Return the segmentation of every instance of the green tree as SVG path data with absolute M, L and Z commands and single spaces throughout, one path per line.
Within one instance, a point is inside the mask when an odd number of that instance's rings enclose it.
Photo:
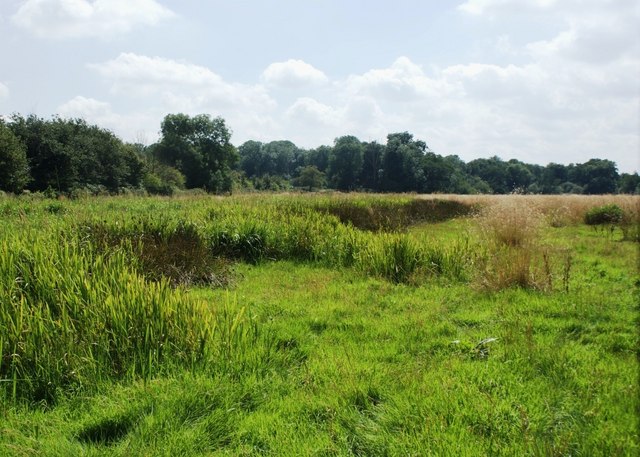
M 26 152 L 26 148 L 7 126 L 0 119 L 0 190 L 18 193 L 22 191 L 30 180 L 29 167 Z
M 452 192 L 453 182 L 452 182 L 455 169 L 452 163 L 441 156 L 431 152 L 426 152 L 420 161 L 423 172 L 425 178 L 423 187 L 417 190 L 420 192 L 430 193 L 443 192 Z
M 25 144 L 27 157 L 30 163 L 32 180 L 29 185 L 30 190 L 43 191 L 50 188 L 62 192 L 68 192 L 74 189 L 84 187 L 94 187 L 116 192 L 122 187 L 138 187 L 142 177 L 140 160 L 134 152 L 130 150 L 112 132 L 87 123 L 81 119 L 64 119 L 57 117 L 47 120 L 32 115 L 25 118 L 19 115 L 14 115 L 9 127 L 18 138 Z
M 518 160 L 513 159 L 508 162 L 506 169 L 506 186 L 508 191 L 511 192 L 522 190 L 526 190 L 534 181 L 534 176 L 527 166 Z
M 382 175 L 382 163 L 385 150 L 385 146 L 374 141 L 364 144 L 363 162 L 361 174 L 359 179 L 363 188 L 375 191 L 381 190 L 380 183 Z
M 508 184 L 509 178 L 507 168 L 508 164 L 498 157 L 494 156 L 488 159 L 475 159 L 467 164 L 467 170 L 470 175 L 479 178 L 490 186 L 493 193 L 498 194 L 507 194 L 514 189 Z
M 577 164 L 570 175 L 570 180 L 583 187 L 583 193 L 588 194 L 608 194 L 615 193 L 617 189 L 617 184 L 619 177 L 616 164 L 610 160 L 602 159 L 592 159 L 587 162 L 582 164 Z
M 224 119 L 218 117 L 212 119 L 209 115 L 203 114 L 192 117 L 184 114 L 169 114 L 164 119 L 161 125 L 161 131 L 162 137 L 155 150 L 156 157 L 165 164 L 176 168 L 185 176 L 187 188 L 203 188 L 211 192 L 230 192 L 232 187 L 232 169 L 238 160 L 238 154 L 235 148 L 230 142 L 231 133 L 226 126 Z
M 308 151 L 306 155 L 306 164 L 316 166 L 320 172 L 326 173 L 328 169 L 329 163 L 329 159 L 331 154 L 332 148 L 326 145 L 324 145 L 317 148 Z
M 284 177 L 289 179 L 296 167 L 296 159 L 299 153 L 299 150 L 295 144 L 287 140 L 283 140 L 281 141 L 274 141 L 267 143 L 262 146 L 262 154 L 268 158 L 267 162 L 269 165 L 268 169 L 264 170 L 263 174 L 270 174 Z
M 240 169 L 249 177 L 262 176 L 268 172 L 268 166 L 265 165 L 265 157 L 262 150 L 263 143 L 257 141 L 249 140 L 244 143 L 238 148 Z
M 421 163 L 427 147 L 423 141 L 417 141 L 413 139 L 413 135 L 407 132 L 389 134 L 387 137 L 387 143 L 383 160 L 383 169 L 381 186 L 384 191 L 397 192 L 419 191 L 424 188 L 425 182 L 424 172 Z
M 316 166 L 310 165 L 305 167 L 301 170 L 300 174 L 294 181 L 297 186 L 306 188 L 309 191 L 322 188 L 324 185 L 325 180 L 325 176 Z
M 329 160 L 328 175 L 332 186 L 339 190 L 347 191 L 354 190 L 358 185 L 357 181 L 361 171 L 363 160 L 364 147 L 360 140 L 354 136 L 344 136 L 336 139 Z
M 619 193 L 628 194 L 640 194 L 640 177 L 637 172 L 632 174 L 624 173 L 620 175 L 618 191 Z

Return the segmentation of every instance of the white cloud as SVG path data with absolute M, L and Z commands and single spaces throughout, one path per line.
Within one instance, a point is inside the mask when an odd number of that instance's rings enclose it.
M 62 105 L 58 109 L 58 114 L 67 117 L 80 117 L 88 119 L 94 119 L 111 113 L 111 108 L 109 103 L 99 101 L 94 99 L 81 96 L 77 96 Z
M 114 111 L 110 103 L 82 96 L 77 96 L 57 107 L 57 114 L 65 118 L 82 118 L 88 122 L 110 130 L 114 132 L 126 141 L 139 142 L 143 143 L 155 141 L 159 127 L 158 116 L 151 112 L 140 112 L 118 113 Z
M 174 13 L 154 0 L 26 0 L 11 19 L 15 24 L 42 38 L 70 38 L 93 37 L 105 38 L 128 32 L 138 25 L 156 25 L 163 20 L 173 17 Z
M 272 119 L 272 114 L 277 105 L 262 85 L 251 85 L 228 82 L 208 68 L 185 62 L 179 62 L 169 59 L 139 55 L 131 53 L 124 53 L 112 60 L 97 64 L 90 64 L 89 68 L 97 72 L 110 87 L 112 93 L 117 96 L 126 96 L 129 102 L 137 107 L 132 110 L 136 119 L 148 123 L 136 127 L 134 131 L 156 132 L 159 128 L 160 122 L 166 114 L 180 112 L 192 115 L 204 113 L 225 118 L 229 126 L 242 132 L 243 139 L 254 138 L 262 138 L 265 132 L 277 132 L 277 127 Z M 105 107 L 102 105 L 80 100 L 85 109 Z
M 311 65 L 301 60 L 290 59 L 285 62 L 278 62 L 270 64 L 264 71 L 262 75 L 262 80 L 269 85 L 291 88 L 297 88 L 309 85 L 318 85 L 326 83 L 328 79 L 324 73 Z
M 309 97 L 303 97 L 298 99 L 286 110 L 285 114 L 289 119 L 297 121 L 300 123 L 335 127 L 341 123 L 342 115 L 339 110 L 318 101 Z
M 459 64 L 427 72 L 407 57 L 400 57 L 387 68 L 378 68 L 325 84 L 322 91 L 301 87 L 302 94 L 291 103 L 279 105 L 275 86 L 251 85 L 229 82 L 208 68 L 167 59 L 123 53 L 113 60 L 89 66 L 105 79 L 114 94 L 127 96 L 129 102 L 139 107 L 125 115 L 116 115 L 109 104 L 78 96 L 61 107 L 61 114 L 76 113 L 131 136 L 140 131 L 155 132 L 166 113 L 184 112 L 188 114 L 206 113 L 222 116 L 236 133 L 233 141 L 288 139 L 305 148 L 331 143 L 338 135 L 353 134 L 364 140 L 384 141 L 388 133 L 407 130 L 440 154 L 458 154 L 465 160 L 496 154 L 506 159 L 513 158 L 535 163 L 562 162 L 583 162 L 592 157 L 606 157 L 619 163 L 625 171 L 638 167 L 629 155 L 637 151 L 637 116 L 638 94 L 633 69 L 637 62 L 623 59 L 603 65 L 570 62 L 553 52 L 530 52 L 530 61 L 522 64 L 499 65 L 483 63 Z
M 353 75 L 348 78 L 347 85 L 352 94 L 369 95 L 381 100 L 402 101 L 410 101 L 439 94 L 452 92 L 455 88 L 443 81 L 427 77 L 422 69 L 406 57 L 399 57 L 389 68 L 381 69 L 372 69 L 361 75 Z
M 93 69 L 109 82 L 114 93 L 125 93 L 135 97 L 156 97 L 162 99 L 166 104 L 190 111 L 214 106 L 220 109 L 248 109 L 259 112 L 272 108 L 275 103 L 262 86 L 224 82 L 222 77 L 207 68 L 189 63 L 156 57 L 143 56 L 131 53 L 122 53 L 116 59 L 98 64 L 90 64 L 89 68 Z

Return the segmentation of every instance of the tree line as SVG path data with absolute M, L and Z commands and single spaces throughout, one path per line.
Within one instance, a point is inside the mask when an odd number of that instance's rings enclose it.
M 637 173 L 619 173 L 614 162 L 604 159 L 592 159 L 584 163 L 567 165 L 552 163 L 545 166 L 525 163 L 514 159 L 506 161 L 496 156 L 465 162 L 455 155 L 442 156 L 431 151 L 425 143 L 407 132 L 389 134 L 385 144 L 361 141 L 353 135 L 336 138 L 333 144 L 310 149 L 300 148 L 290 141 L 274 141 L 266 143 L 250 140 L 237 147 L 231 144 L 231 133 L 223 118 L 203 115 L 168 114 L 162 121 L 159 141 L 151 145 L 124 142 L 111 132 L 83 120 L 54 117 L 48 120 L 32 115 L 26 117 L 16 114 L 6 119 L 0 118 L 0 191 L 19 193 L 25 191 L 72 195 L 76 193 L 120 193 L 129 190 L 168 195 L 180 189 L 201 189 L 213 193 L 229 193 L 235 190 L 279 191 L 297 188 L 311 190 L 327 188 L 344 191 L 399 192 L 474 194 L 505 194 L 514 192 L 552 194 L 574 193 L 579 194 L 640 193 L 640 178 Z

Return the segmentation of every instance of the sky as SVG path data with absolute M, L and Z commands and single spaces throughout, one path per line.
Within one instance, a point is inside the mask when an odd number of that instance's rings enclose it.
M 250 139 L 264 142 L 287 139 L 306 149 L 332 143 L 339 136 L 354 135 L 363 141 L 385 142 L 387 133 L 408 131 L 439 155 L 457 155 L 465 161 L 493 156 L 533 163 L 582 163 L 594 157 L 615 161 L 621 173 L 640 170 L 640 4 L 637 0 L 237 0 L 0 0 L 0 116 L 13 114 L 82 118 L 112 131 L 125 141 L 149 144 L 158 140 L 161 121 L 168 113 L 205 114 L 224 117 L 236 146 Z

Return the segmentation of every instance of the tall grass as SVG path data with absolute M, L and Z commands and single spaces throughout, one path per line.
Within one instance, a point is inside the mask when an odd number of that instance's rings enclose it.
M 541 233 L 546 221 L 541 210 L 530 201 L 524 201 L 515 196 L 511 199 L 501 199 L 489 206 L 485 207 L 477 219 L 480 236 L 485 246 L 484 260 L 476 273 L 476 282 L 486 289 L 493 290 L 515 287 L 550 291 L 556 286 L 568 291 L 571 265 L 571 253 L 564 249 L 554 248 L 543 243 L 541 239 Z
M 105 380 L 150 378 L 178 367 L 222 366 L 234 360 L 247 360 L 244 356 L 260 334 L 246 318 L 218 313 L 205 304 L 186 297 L 180 290 L 173 289 L 167 280 L 149 282 L 133 270 L 124 251 L 116 250 L 106 254 L 99 254 L 87 243 L 65 243 L 30 233 L 0 238 L 0 346 L 0 396 L 11 400 L 54 401 L 59 391 L 92 389 Z M 240 357 L 231 356 L 241 351 Z

